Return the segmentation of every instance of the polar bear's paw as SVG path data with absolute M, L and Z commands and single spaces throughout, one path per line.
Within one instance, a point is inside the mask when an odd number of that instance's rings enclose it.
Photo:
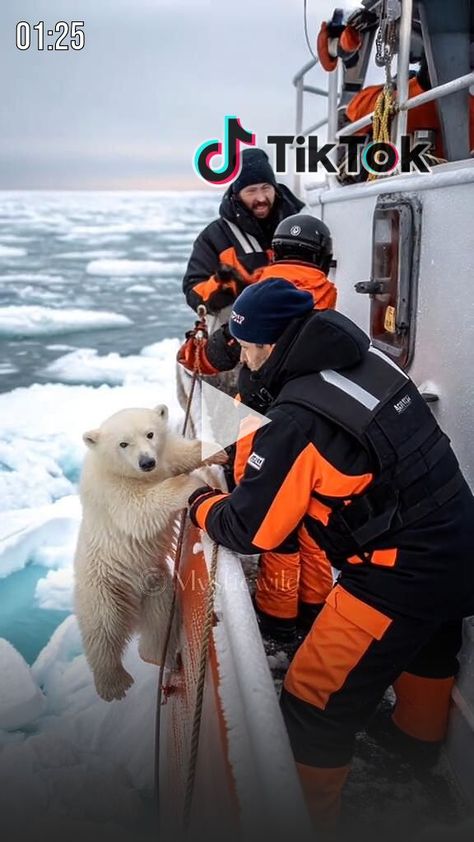
M 229 457 L 225 450 L 218 450 L 211 455 L 207 459 L 203 460 L 203 465 L 223 465 L 229 463 Z
M 95 675 L 94 678 L 97 692 L 104 700 L 109 702 L 115 700 L 119 700 L 124 698 L 129 688 L 133 685 L 134 681 L 133 677 L 121 666 L 104 675 Z

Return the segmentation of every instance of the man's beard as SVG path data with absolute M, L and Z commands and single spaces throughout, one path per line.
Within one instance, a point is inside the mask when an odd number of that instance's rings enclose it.
M 263 202 L 256 202 L 253 204 L 251 209 L 253 214 L 255 215 L 257 219 L 266 219 L 270 215 L 273 205 L 268 199 Z M 264 209 L 267 213 L 262 213 Z

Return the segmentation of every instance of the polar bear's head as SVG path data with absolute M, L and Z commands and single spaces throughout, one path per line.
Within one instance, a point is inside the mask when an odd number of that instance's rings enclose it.
M 166 405 L 159 405 L 153 409 L 143 408 L 134 408 L 121 410 L 110 417 L 97 429 L 84 433 L 83 438 L 85 443 L 103 463 L 106 471 L 123 476 L 144 478 L 158 472 L 162 465 L 167 433 L 168 411 Z

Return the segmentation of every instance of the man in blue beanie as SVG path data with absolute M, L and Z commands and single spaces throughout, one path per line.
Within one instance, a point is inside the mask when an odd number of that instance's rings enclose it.
M 327 827 L 337 816 L 342 788 L 348 774 L 356 733 L 362 730 L 389 686 L 393 686 L 396 698 L 389 725 L 397 744 L 426 765 L 434 762 L 445 735 L 452 688 L 458 667 L 462 618 L 474 614 L 474 499 L 447 438 L 412 381 L 394 362 L 369 344 L 369 338 L 351 321 L 335 310 L 312 311 L 311 296 L 277 277 L 247 288 L 234 303 L 229 329 L 241 345 L 242 357 L 253 371 L 254 393 L 271 422 L 255 432 L 242 478 L 230 495 L 204 486 L 189 498 L 191 520 L 218 543 L 244 555 L 275 550 L 302 524 L 340 574 L 290 665 L 282 689 L 281 706 L 306 798 L 316 825 Z
M 303 203 L 284 185 L 277 182 L 267 155 L 262 149 L 250 148 L 242 152 L 242 165 L 240 173 L 224 194 L 219 210 L 219 218 L 211 222 L 196 239 L 183 281 L 183 291 L 190 306 L 196 311 L 200 304 L 205 304 L 208 313 L 218 316 L 218 324 L 227 320 L 229 307 L 243 288 L 258 279 L 260 270 L 270 262 L 272 237 L 278 223 L 302 209 Z
M 232 310 L 229 322 L 230 333 L 239 342 L 241 349 L 241 362 L 245 362 L 251 371 L 258 371 L 272 353 L 275 344 L 284 332 L 290 321 L 307 315 L 313 310 L 314 302 L 311 293 L 296 288 L 286 280 L 279 278 L 270 278 L 263 284 L 253 285 L 242 292 Z

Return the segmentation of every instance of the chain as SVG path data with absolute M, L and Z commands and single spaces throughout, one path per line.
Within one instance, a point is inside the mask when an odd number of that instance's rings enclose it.
M 385 85 L 393 89 L 393 81 L 391 67 L 393 58 L 397 51 L 397 43 L 398 23 L 401 13 L 401 6 L 399 0 L 385 0 L 380 4 L 379 25 L 376 37 L 376 48 L 375 61 L 378 67 L 384 67 L 385 73 Z

